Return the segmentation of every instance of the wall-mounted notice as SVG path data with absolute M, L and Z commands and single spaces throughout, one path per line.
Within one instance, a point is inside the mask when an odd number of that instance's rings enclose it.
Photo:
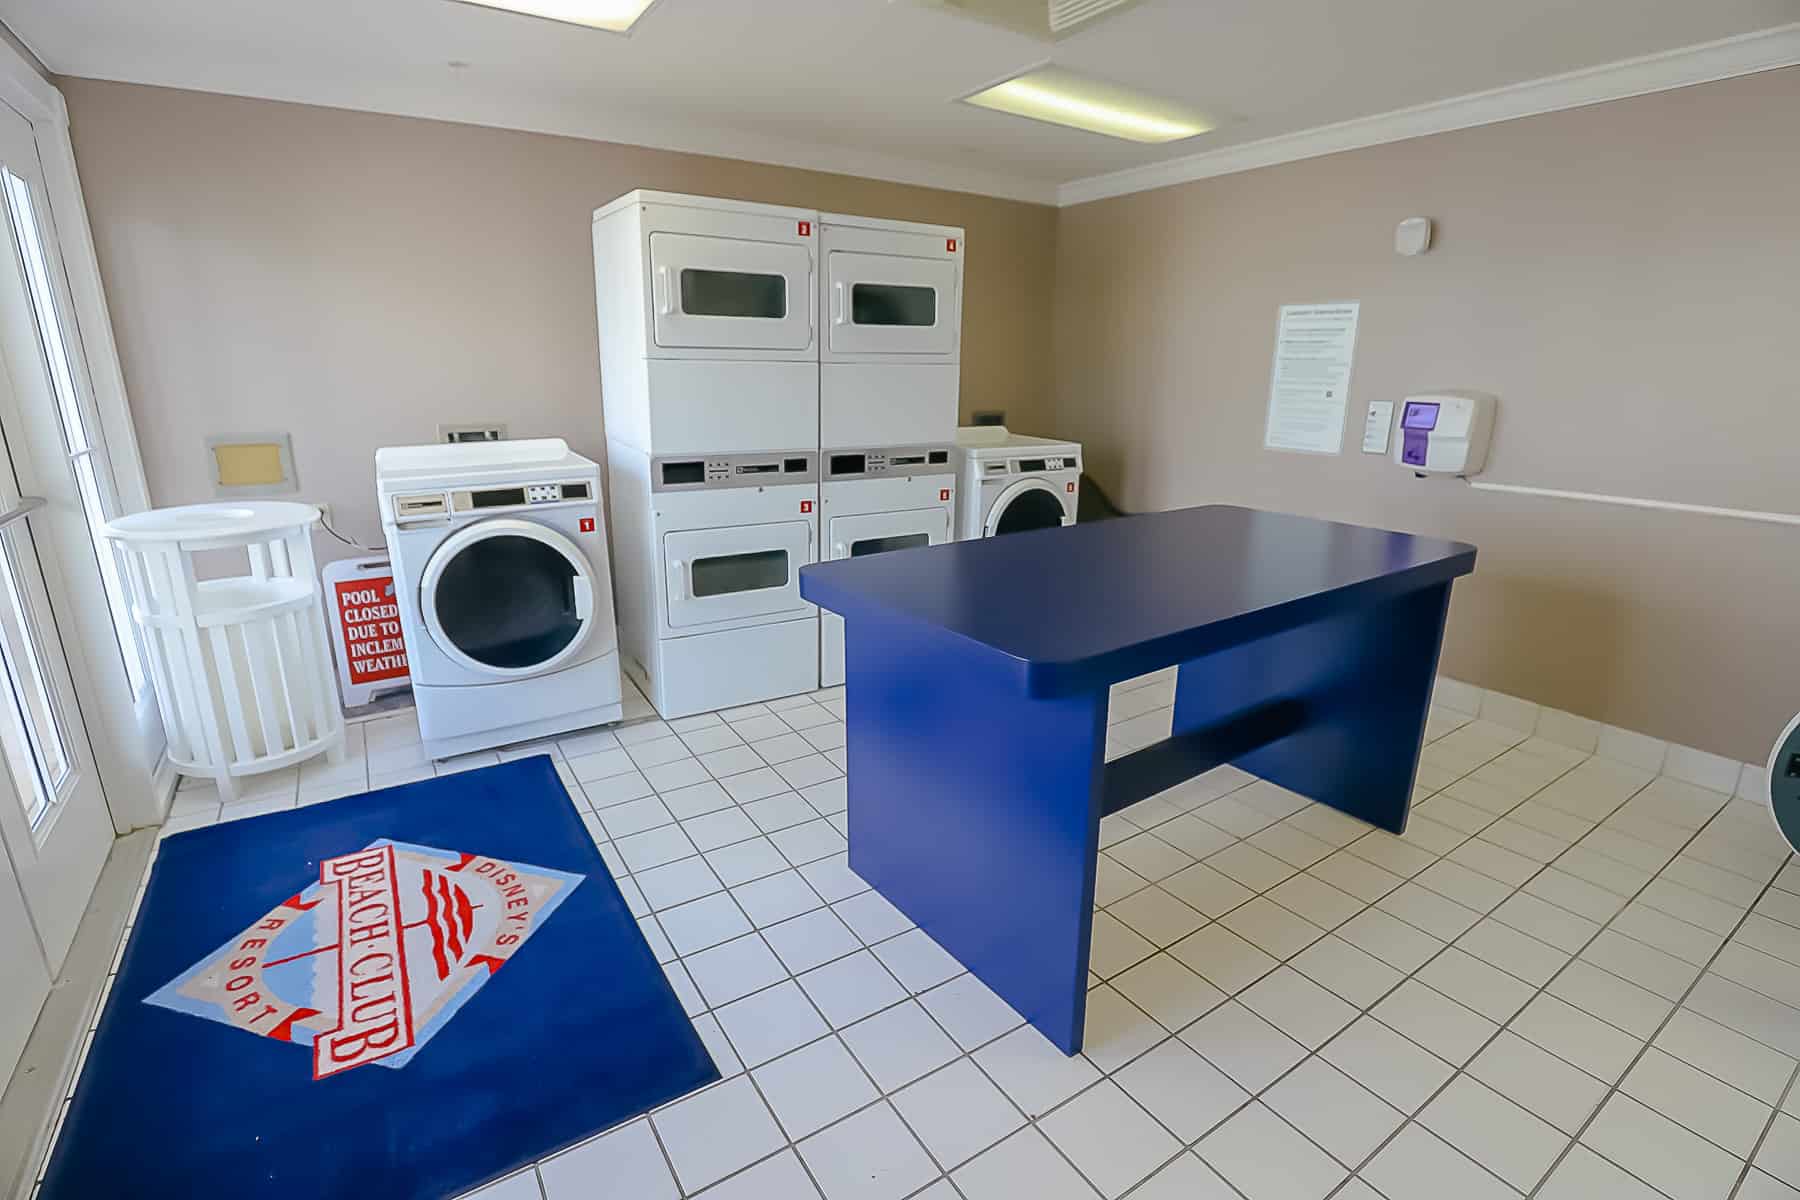
M 1341 447 L 1359 311 L 1358 301 L 1327 304 L 1285 305 L 1280 309 L 1264 446 L 1268 449 L 1337 454 Z

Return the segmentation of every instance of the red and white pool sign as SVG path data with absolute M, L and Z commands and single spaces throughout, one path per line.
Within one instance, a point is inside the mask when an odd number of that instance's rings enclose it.
M 385 556 L 339 560 L 327 565 L 322 572 L 344 706 L 353 708 L 367 703 L 377 694 L 404 686 L 409 678 L 408 661 L 391 568 Z

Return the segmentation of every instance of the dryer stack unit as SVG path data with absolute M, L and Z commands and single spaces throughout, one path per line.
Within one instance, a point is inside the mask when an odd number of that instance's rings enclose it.
M 815 211 L 648 191 L 635 191 L 596 211 L 593 226 L 602 379 L 623 666 L 661 714 L 670 718 L 812 690 L 819 682 L 818 611 L 798 597 L 798 570 L 817 556 L 818 518 L 819 374 Z
M 820 214 L 820 424 L 823 559 L 836 559 L 952 541 L 956 480 L 953 448 L 958 418 L 964 233 L 963 229 L 834 214 Z M 821 619 L 821 678 L 826 687 L 844 682 L 843 619 L 826 612 Z

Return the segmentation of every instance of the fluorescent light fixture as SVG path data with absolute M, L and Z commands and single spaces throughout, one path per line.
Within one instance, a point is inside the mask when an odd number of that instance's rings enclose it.
M 459 0 L 459 2 L 497 9 L 618 33 L 626 33 L 656 0 Z
M 1037 120 L 1140 143 L 1167 143 L 1211 131 L 1219 123 L 1202 113 L 1148 95 L 1049 65 L 1034 69 L 963 98 L 966 103 Z

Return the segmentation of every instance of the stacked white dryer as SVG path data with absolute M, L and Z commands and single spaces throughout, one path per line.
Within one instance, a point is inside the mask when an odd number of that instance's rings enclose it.
M 964 233 L 963 229 L 823 213 L 820 217 L 820 441 L 822 466 L 823 558 L 830 560 L 952 541 L 957 479 L 953 450 L 958 418 Z M 826 687 L 844 682 L 843 620 L 826 612 L 821 621 L 821 677 Z
M 817 214 L 806 210 L 638 190 L 598 210 L 592 222 L 622 665 L 662 715 L 671 718 L 811 690 L 819 683 L 818 610 L 799 598 L 798 569 L 816 559 L 819 521 L 819 379 L 816 270 Z

